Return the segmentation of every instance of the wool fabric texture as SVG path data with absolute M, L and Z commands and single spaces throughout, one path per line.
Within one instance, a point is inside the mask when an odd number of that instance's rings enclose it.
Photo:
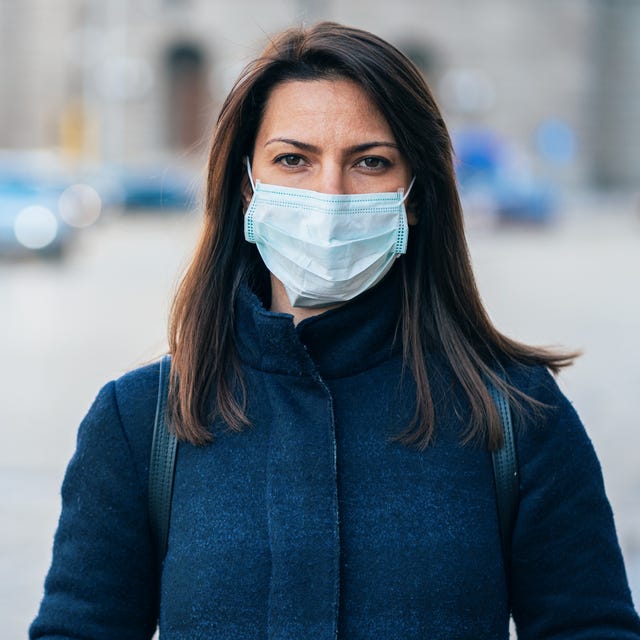
M 392 273 L 381 284 L 346 305 L 294 325 L 290 316 L 267 311 L 249 287 L 242 287 L 237 300 L 235 341 L 241 361 L 251 427 L 235 434 L 217 420 L 211 426 L 216 440 L 206 447 L 179 444 L 168 549 L 162 572 L 157 572 L 147 513 L 148 468 L 158 382 L 158 364 L 144 367 L 104 386 L 79 429 L 77 449 L 69 465 L 62 488 L 62 509 L 42 605 L 30 629 L 30 639 L 142 640 L 152 637 L 158 618 L 162 640 L 254 640 L 507 639 L 510 607 L 522 640 L 640 639 L 640 623 L 634 609 L 597 458 L 578 416 L 545 369 L 511 366 L 507 372 L 513 384 L 548 406 L 541 415 L 515 425 L 520 474 L 520 504 L 514 529 L 508 580 L 501 551 L 490 454 L 483 446 L 459 444 L 471 410 L 444 357 L 432 352 L 427 361 L 436 416 L 436 441 L 423 453 L 390 440 L 409 423 L 415 408 L 415 383 L 403 360 L 396 330 L 399 311 L 399 286 Z

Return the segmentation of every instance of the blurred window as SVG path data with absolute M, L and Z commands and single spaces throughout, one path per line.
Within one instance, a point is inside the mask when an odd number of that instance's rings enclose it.
M 189 43 L 180 43 L 175 45 L 169 50 L 166 58 L 169 94 L 168 99 L 169 141 L 172 148 L 177 149 L 188 149 L 199 143 L 202 139 L 208 119 L 207 108 L 207 80 L 205 56 L 199 46 Z

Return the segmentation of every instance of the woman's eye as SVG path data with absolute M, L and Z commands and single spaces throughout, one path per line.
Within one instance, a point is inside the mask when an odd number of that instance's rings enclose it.
M 379 157 L 366 157 L 359 161 L 358 165 L 362 166 L 369 169 L 379 169 L 387 166 L 390 164 L 389 161 Z
M 289 154 L 278 157 L 277 162 L 285 166 L 290 167 L 296 167 L 302 165 L 302 159 L 299 155 L 293 154 Z

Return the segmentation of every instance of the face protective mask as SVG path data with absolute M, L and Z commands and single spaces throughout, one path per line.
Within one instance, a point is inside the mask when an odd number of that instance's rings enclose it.
M 359 194 L 328 194 L 308 190 L 264 184 L 257 180 L 254 185 L 248 157 L 247 168 L 253 191 L 253 196 L 244 217 L 245 240 L 255 243 L 268 270 L 283 283 L 291 305 L 295 307 L 318 307 L 350 300 L 378 283 L 389 270 L 398 256 L 406 252 L 408 233 L 407 215 L 404 204 L 415 178 L 404 196 L 402 188 L 395 192 Z

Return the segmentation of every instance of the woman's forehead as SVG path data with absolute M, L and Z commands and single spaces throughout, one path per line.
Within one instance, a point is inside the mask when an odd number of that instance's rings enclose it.
M 390 142 L 395 142 L 390 126 L 375 103 L 360 85 L 349 79 L 322 79 L 320 80 L 292 80 L 281 83 L 273 88 L 265 106 L 264 114 L 257 134 L 256 145 L 262 145 L 276 138 L 315 139 L 329 143 L 341 142 L 348 145 L 363 137 Z

